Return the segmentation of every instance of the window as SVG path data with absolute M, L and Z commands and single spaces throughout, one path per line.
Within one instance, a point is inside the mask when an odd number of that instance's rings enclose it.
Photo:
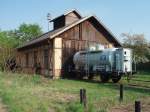
M 126 56 L 126 51 L 124 53 Z
M 26 67 L 28 67 L 29 63 L 29 53 L 26 53 Z
M 49 51 L 50 50 L 46 49 L 44 51 L 44 68 L 47 69 L 49 68 Z

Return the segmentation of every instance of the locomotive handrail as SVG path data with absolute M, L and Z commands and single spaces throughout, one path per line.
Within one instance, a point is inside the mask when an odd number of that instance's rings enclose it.
M 80 54 L 84 54 L 95 53 L 102 52 L 102 50 L 98 50 L 96 51 L 80 51 Z

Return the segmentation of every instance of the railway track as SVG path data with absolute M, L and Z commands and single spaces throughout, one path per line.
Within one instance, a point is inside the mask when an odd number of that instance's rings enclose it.
M 136 79 L 132 79 L 132 81 L 136 81 L 145 82 L 149 82 L 150 84 L 150 81 L 146 80 L 142 80 Z
M 148 86 L 137 84 L 127 84 L 127 86 L 139 88 L 146 89 L 150 90 L 150 87 Z
M 145 80 L 135 79 L 132 78 L 132 79 L 128 81 L 129 80 L 125 79 L 123 80 L 128 82 L 124 82 L 125 86 L 127 87 L 131 87 L 141 89 L 148 90 L 150 93 L 150 81 L 149 80 Z

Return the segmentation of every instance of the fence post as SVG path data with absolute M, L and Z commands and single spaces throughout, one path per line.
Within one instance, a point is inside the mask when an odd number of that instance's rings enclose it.
M 85 109 L 86 109 L 87 105 L 87 100 L 86 93 L 86 89 L 80 89 L 80 103 L 83 104 Z
M 82 105 L 83 101 L 83 89 L 80 89 L 80 102 Z
M 141 112 L 141 105 L 140 101 L 135 101 L 135 112 Z
M 120 102 L 123 101 L 123 84 L 120 84 Z
M 83 102 L 85 109 L 87 105 L 87 100 L 86 93 L 86 89 L 83 89 Z

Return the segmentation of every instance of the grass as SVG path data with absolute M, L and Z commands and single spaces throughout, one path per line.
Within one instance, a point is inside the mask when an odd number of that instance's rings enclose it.
M 7 107 L 9 112 L 83 112 L 83 107 L 79 102 L 79 90 L 84 87 L 87 91 L 88 104 L 88 108 L 87 111 L 90 112 L 109 112 L 112 108 L 120 106 L 125 106 L 130 104 L 134 104 L 134 101 L 138 99 L 144 101 L 145 99 L 150 100 L 150 90 L 148 89 L 129 87 L 127 81 L 124 79 L 120 82 L 125 84 L 126 85 L 124 95 L 124 100 L 121 104 L 119 101 L 119 84 L 107 83 L 90 82 L 84 81 L 74 80 L 62 79 L 54 80 L 48 79 L 38 75 L 30 75 L 22 74 L 8 73 L 0 72 L 0 96 L 2 100 L 2 101 Z M 140 80 L 144 80 L 150 81 L 150 74 L 148 73 L 143 73 L 143 72 L 138 75 L 133 78 L 135 79 Z M 135 82 L 131 80 L 130 83 L 132 84 L 136 83 Z M 144 84 L 140 82 L 139 80 L 139 84 Z M 146 85 L 149 85 L 150 83 L 146 83 Z
M 150 88 L 150 72 L 145 72 L 141 71 L 143 72 L 138 72 L 137 74 L 133 75 L 133 78 L 132 76 L 131 81 L 127 82 L 126 78 L 127 79 L 125 76 L 122 81 L 122 82 L 128 85 L 138 85 L 144 87 Z

